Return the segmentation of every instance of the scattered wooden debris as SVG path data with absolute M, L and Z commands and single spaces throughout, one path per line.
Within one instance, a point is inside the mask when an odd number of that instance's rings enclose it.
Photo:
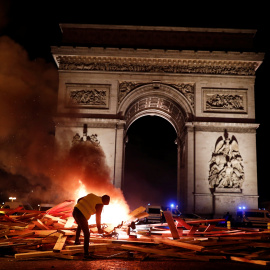
M 205 261 L 216 260 L 229 260 L 262 265 L 270 265 L 270 229 L 235 228 L 229 229 L 216 225 L 224 219 L 212 219 L 187 222 L 179 218 L 173 218 L 170 212 L 164 211 L 166 223 L 154 224 L 138 224 L 134 227 L 129 224 L 147 216 L 144 207 L 139 207 L 130 213 L 128 219 L 116 228 L 112 224 L 107 224 L 104 235 L 98 235 L 95 225 L 89 225 L 91 232 L 89 251 L 94 255 L 106 258 L 132 256 L 136 259 L 172 257 L 176 259 Z M 0 215 L 0 254 L 12 253 L 17 260 L 44 257 L 51 257 L 72 260 L 83 258 L 83 245 L 74 245 L 75 233 L 77 226 L 72 216 L 74 201 L 66 201 L 44 212 L 38 211 L 26 211 L 21 209 L 5 210 L 5 214 Z M 83 233 L 80 239 L 83 244 Z

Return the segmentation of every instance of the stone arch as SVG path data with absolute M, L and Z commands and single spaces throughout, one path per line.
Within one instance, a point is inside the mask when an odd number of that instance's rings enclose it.
M 176 130 L 177 136 L 179 136 L 185 125 L 185 122 L 192 120 L 194 114 L 194 110 L 192 102 L 193 96 L 189 99 L 178 89 L 172 86 L 166 84 L 156 83 L 150 83 L 137 87 L 128 93 L 121 101 L 118 108 L 118 112 L 123 116 L 126 122 L 126 130 L 137 119 L 143 116 L 148 115 L 156 115 L 164 118 L 170 122 Z
M 194 96 L 189 99 L 177 89 L 169 85 L 163 84 L 150 83 L 133 89 L 121 101 L 118 108 L 118 113 L 122 115 L 125 121 L 125 133 L 126 133 L 130 125 L 139 118 L 148 115 L 160 116 L 170 122 L 176 131 L 177 157 L 177 200 L 179 204 L 182 199 L 180 199 L 183 192 L 180 183 L 184 184 L 185 187 L 187 178 L 180 179 L 182 174 L 180 171 L 181 158 L 183 151 L 185 136 L 185 123 L 192 120 L 194 116 L 194 110 L 192 101 Z

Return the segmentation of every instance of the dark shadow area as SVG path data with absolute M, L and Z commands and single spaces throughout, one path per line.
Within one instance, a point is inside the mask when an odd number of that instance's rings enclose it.
M 125 197 L 132 210 L 140 206 L 144 206 L 150 203 L 153 205 L 168 205 L 173 202 L 176 203 L 177 195 L 177 146 L 174 142 L 176 138 L 176 132 L 171 124 L 166 120 L 160 117 L 152 116 L 144 116 L 135 121 L 129 128 L 127 133 L 128 137 L 128 143 L 126 144 L 125 161 L 124 180 L 123 189 Z

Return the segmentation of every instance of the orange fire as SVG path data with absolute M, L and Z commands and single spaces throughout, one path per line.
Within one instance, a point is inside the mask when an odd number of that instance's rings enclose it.
M 117 226 L 123 222 L 121 221 L 126 221 L 128 217 L 129 212 L 129 208 L 123 196 L 117 196 L 119 197 L 111 196 L 110 204 L 103 207 L 103 209 L 101 217 L 101 221 L 102 223 L 111 224 L 116 227 Z M 80 198 L 88 194 L 88 193 L 84 184 L 83 184 L 81 180 L 79 180 L 79 188 L 75 191 L 76 201 Z M 96 218 L 94 214 L 90 219 L 89 218 L 88 224 L 95 224 L 96 222 Z

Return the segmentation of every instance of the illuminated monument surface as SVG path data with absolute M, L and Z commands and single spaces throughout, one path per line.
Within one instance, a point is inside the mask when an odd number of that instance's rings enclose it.
M 236 206 L 243 205 L 253 208 L 258 208 L 256 144 L 256 133 L 254 92 L 255 72 L 262 62 L 264 55 L 252 51 L 252 42 L 255 30 L 216 29 L 157 27 L 86 25 L 61 24 L 63 35 L 62 44 L 52 47 L 52 52 L 59 71 L 58 113 L 55 119 L 57 140 L 61 143 L 62 138 L 68 138 L 70 144 L 83 139 L 96 143 L 102 147 L 106 155 L 107 162 L 111 169 L 111 178 L 114 185 L 120 188 L 123 182 L 124 147 L 127 130 L 132 123 L 142 116 L 153 115 L 162 117 L 171 123 L 177 134 L 178 159 L 177 190 L 178 202 L 181 206 L 181 210 L 216 216 L 223 215 L 226 211 L 235 212 Z

